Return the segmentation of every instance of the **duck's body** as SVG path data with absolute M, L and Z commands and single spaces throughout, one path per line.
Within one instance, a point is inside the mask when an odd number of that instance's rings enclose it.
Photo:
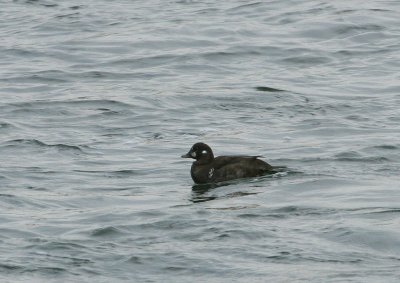
M 262 160 L 258 159 L 259 156 L 224 156 L 214 157 L 213 153 L 210 147 L 203 143 L 196 143 L 187 154 L 181 157 L 197 159 L 193 163 L 191 169 L 191 176 L 194 182 L 199 184 L 223 182 L 235 179 L 260 176 L 272 171 L 273 167 Z

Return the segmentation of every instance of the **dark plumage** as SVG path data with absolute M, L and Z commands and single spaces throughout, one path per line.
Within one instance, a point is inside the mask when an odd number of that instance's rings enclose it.
M 191 169 L 191 176 L 194 182 L 200 184 L 221 182 L 241 178 L 260 176 L 273 171 L 273 167 L 267 163 L 257 158 L 260 156 L 224 156 L 214 157 L 212 150 L 207 144 L 201 143 L 195 143 L 186 155 L 182 155 L 182 158 L 192 158 L 197 160 L 193 162 Z

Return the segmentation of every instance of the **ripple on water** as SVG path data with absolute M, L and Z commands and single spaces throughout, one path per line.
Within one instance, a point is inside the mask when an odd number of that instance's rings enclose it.
M 389 161 L 390 161 L 390 159 L 386 157 L 382 156 L 363 156 L 361 153 L 353 151 L 349 151 L 347 152 L 343 152 L 335 155 L 335 160 L 340 161 L 351 162 L 372 163 L 385 163 Z
M 111 226 L 107 227 L 97 228 L 92 231 L 90 235 L 93 237 L 109 238 L 120 237 L 126 234 L 122 229 L 116 227 Z
M 52 148 L 56 149 L 60 151 L 76 151 L 81 153 L 85 153 L 84 152 L 81 147 L 73 145 L 61 144 L 48 144 L 36 139 L 19 139 L 15 140 L 7 141 L 5 147 L 12 148 L 14 147 L 29 146 L 41 148 Z

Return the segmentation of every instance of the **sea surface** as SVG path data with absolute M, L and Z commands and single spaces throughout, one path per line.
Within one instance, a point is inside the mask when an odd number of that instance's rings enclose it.
M 0 282 L 345 282 L 400 282 L 400 1 L 330 1 L 312 0 L 264 1 L 158 0 L 140 1 L 118 0 L 110 1 L 0 0 Z M 179 157 L 198 141 L 210 144 L 216 156 L 234 154 L 261 155 L 265 161 L 284 168 L 276 174 L 210 186 L 195 186 L 190 176 L 191 161 Z

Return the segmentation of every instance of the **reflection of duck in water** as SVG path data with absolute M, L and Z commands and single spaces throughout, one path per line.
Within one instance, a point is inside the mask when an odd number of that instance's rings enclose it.
M 182 158 L 192 158 L 197 160 L 193 162 L 191 169 L 191 176 L 194 182 L 200 184 L 213 183 L 227 181 L 235 179 L 242 178 L 261 176 L 268 173 L 274 173 L 273 167 L 267 163 L 257 158 L 260 156 L 224 156 L 214 157 L 212 150 L 207 144 L 201 143 L 195 143 L 188 153 L 182 156 Z

